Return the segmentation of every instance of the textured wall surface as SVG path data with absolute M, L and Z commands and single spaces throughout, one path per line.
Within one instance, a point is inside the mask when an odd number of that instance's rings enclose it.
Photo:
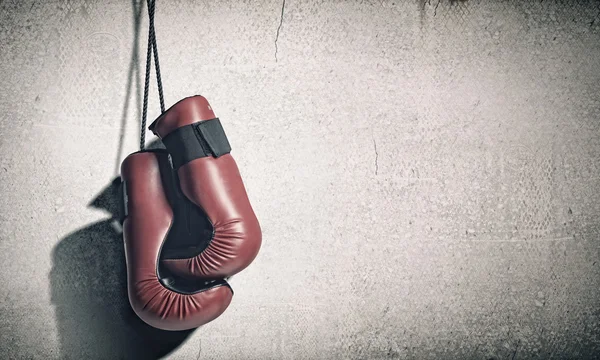
M 167 357 L 171 359 L 464 359 L 592 358 L 600 355 L 600 1 L 308 1 L 157 1 L 156 27 L 167 106 L 192 93 L 206 95 L 223 123 L 264 233 L 264 245 L 255 263 L 231 281 L 236 296 L 224 316 L 189 334 L 167 334 L 144 327 L 130 311 L 124 288 L 124 257 L 120 229 L 111 221 L 115 205 L 112 183 L 121 159 L 137 149 L 148 17 L 135 1 L 1 1 L 0 6 L 0 271 L 0 358 L 14 359 L 106 359 Z M 150 119 L 159 115 L 156 86 L 151 87 Z

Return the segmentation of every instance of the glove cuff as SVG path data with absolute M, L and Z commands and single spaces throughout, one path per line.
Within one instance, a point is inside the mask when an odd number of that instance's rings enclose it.
M 211 156 L 217 158 L 225 154 L 230 153 L 231 148 L 219 118 L 209 120 L 201 121 L 175 129 L 162 140 L 171 157 L 173 168 L 177 170 L 180 167 L 195 159 Z

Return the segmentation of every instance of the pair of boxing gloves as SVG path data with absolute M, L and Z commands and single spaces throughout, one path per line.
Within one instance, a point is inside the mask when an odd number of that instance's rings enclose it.
M 175 331 L 196 328 L 213 320 L 222 314 L 231 303 L 233 292 L 226 280 L 244 269 L 256 258 L 262 239 L 260 226 L 250 203 L 236 163 L 230 153 L 231 148 L 219 119 L 215 115 L 207 100 L 201 96 L 193 96 L 184 99 L 172 106 L 150 125 L 149 129 L 161 139 L 166 149 L 143 150 L 129 155 L 121 164 L 121 174 L 123 198 L 122 206 L 123 214 L 122 219 L 128 277 L 128 296 L 133 310 L 143 321 L 156 328 Z

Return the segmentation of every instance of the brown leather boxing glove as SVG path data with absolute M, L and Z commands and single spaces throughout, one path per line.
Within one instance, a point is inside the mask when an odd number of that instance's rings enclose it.
M 128 277 L 128 293 L 131 306 L 139 317 L 151 326 L 166 330 L 184 330 L 198 327 L 213 320 L 223 313 L 230 303 L 234 293 L 224 279 L 204 280 L 181 279 L 159 263 L 165 252 L 179 251 L 186 238 L 180 234 L 187 234 L 194 230 L 197 238 L 207 237 L 212 231 L 202 231 L 203 226 L 210 225 L 201 221 L 203 215 L 187 211 L 190 207 L 189 202 L 183 201 L 179 193 L 175 174 L 171 167 L 168 153 L 164 150 L 148 150 L 131 154 L 122 162 L 121 173 L 124 198 L 123 208 L 124 212 L 123 229 Z M 193 223 L 196 228 L 192 229 L 186 221 L 181 221 L 181 214 L 188 214 L 188 219 L 201 219 Z
M 161 260 L 165 268 L 176 275 L 188 278 L 205 279 L 218 279 L 230 277 L 247 267 L 256 257 L 261 245 L 262 237 L 260 226 L 250 203 L 236 163 L 230 153 L 231 148 L 220 122 L 205 98 L 201 96 L 193 96 L 184 99 L 175 104 L 151 124 L 149 129 L 161 139 L 170 155 L 182 196 L 186 203 L 192 204 L 182 213 L 193 214 L 196 220 L 188 219 L 188 228 L 192 228 L 204 216 L 212 226 L 212 232 L 207 236 L 203 233 L 191 230 L 185 235 L 181 245 L 172 249 L 164 254 Z

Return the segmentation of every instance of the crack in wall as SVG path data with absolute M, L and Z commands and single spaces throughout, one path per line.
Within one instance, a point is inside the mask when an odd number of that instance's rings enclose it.
M 378 153 L 376 143 L 374 138 L 373 140 L 375 155 L 375 175 L 378 175 Z
M 285 8 L 285 0 L 283 0 L 282 3 L 281 13 L 280 20 L 276 33 L 275 44 L 275 60 L 277 63 L 278 59 L 277 57 L 278 49 L 278 40 L 283 21 Z

